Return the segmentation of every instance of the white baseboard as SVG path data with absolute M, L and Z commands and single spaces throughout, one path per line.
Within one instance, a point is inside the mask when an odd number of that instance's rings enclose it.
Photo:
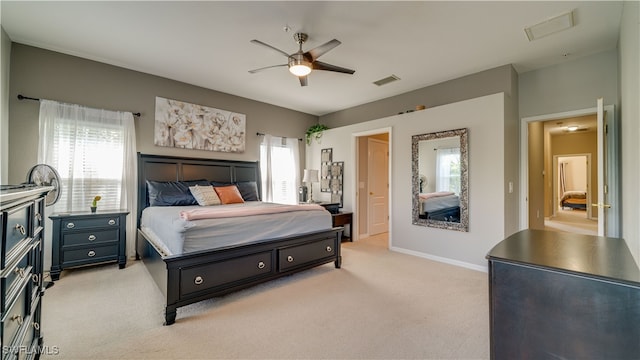
M 428 254 L 402 248 L 394 247 L 390 247 L 390 250 L 431 260 L 440 262 L 473 270 L 488 273 L 488 266 L 481 266 L 474 264 L 469 263 L 451 259 Z

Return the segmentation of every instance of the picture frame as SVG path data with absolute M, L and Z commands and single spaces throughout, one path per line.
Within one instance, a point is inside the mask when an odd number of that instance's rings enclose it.
M 321 163 L 320 186 L 320 192 L 331 192 L 331 175 L 332 153 L 332 148 L 326 148 L 321 150 Z

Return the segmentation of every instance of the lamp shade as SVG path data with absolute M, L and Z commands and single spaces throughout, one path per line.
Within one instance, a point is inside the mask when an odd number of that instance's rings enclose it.
M 302 181 L 307 183 L 312 182 L 319 182 L 318 170 L 309 169 L 305 169 L 304 172 L 303 179 Z

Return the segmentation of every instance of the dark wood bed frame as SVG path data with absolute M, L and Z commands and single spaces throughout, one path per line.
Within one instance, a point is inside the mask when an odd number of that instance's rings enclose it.
M 166 256 L 149 241 L 140 229 L 140 219 L 143 209 L 148 206 L 147 180 L 164 181 L 181 181 L 207 179 L 211 181 L 226 182 L 256 181 L 260 192 L 260 171 L 258 162 L 218 160 L 147 155 L 138 153 L 138 203 L 137 216 L 138 228 L 136 242 L 136 259 L 142 259 L 146 268 L 166 298 L 165 325 L 170 325 L 175 322 L 178 308 L 192 303 L 219 296 L 277 278 L 331 262 L 339 269 L 341 265 L 340 245 L 343 227 L 335 227 L 329 230 L 292 236 L 177 255 Z

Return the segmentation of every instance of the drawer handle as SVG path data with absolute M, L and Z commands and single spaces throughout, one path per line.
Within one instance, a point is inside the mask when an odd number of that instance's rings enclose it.
M 20 224 L 16 224 L 15 227 L 16 230 L 20 232 L 21 235 L 25 235 L 26 234 L 26 230 L 24 226 Z
M 109 225 L 115 225 L 116 223 L 116 221 L 114 219 L 110 219 L 108 222 Z
M 292 263 L 294 260 L 293 256 L 289 255 L 287 258 L 287 261 L 290 263 Z
M 74 228 L 75 226 L 76 225 L 72 222 L 68 222 L 70 223 L 67 223 L 66 227 L 70 229 Z
M 194 278 L 194 283 L 197 285 L 201 285 L 204 281 L 204 279 L 200 276 L 196 276 L 195 280 Z
M 21 315 L 14 315 L 11 319 L 13 321 L 15 321 L 19 324 L 17 325 L 22 325 L 23 321 L 23 319 Z
M 266 264 L 262 261 L 261 260 L 258 264 L 258 268 L 260 269 L 264 269 L 266 266 Z
M 88 240 L 91 241 L 92 241 L 96 240 L 96 236 L 92 234 L 88 236 Z
M 35 330 L 40 330 L 40 326 L 38 322 L 33 322 L 33 324 L 32 324 Z
M 90 257 L 94 257 L 96 255 L 95 251 L 91 250 L 90 250 L 87 255 Z
M 35 216 L 35 217 L 38 221 L 42 221 L 42 215 L 41 213 L 37 213 Z
M 33 274 L 32 276 L 32 280 L 34 283 L 38 283 L 39 281 L 39 275 L 37 274 Z
M 21 278 L 25 278 L 25 269 L 23 268 L 16 268 L 15 270 L 14 268 L 14 273 L 19 274 L 17 275 Z
M 327 246 L 326 249 L 327 252 L 332 252 L 332 247 L 331 246 Z

